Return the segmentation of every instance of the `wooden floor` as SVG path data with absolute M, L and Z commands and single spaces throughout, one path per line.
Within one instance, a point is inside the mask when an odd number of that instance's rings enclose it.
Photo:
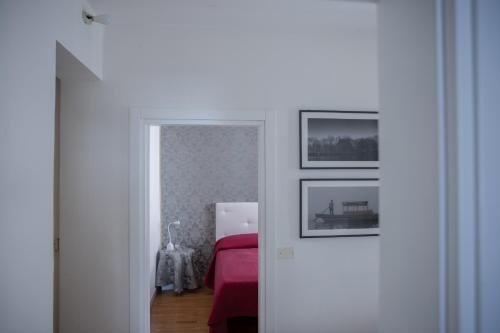
M 207 323 L 210 313 L 212 305 L 212 291 L 207 288 L 202 288 L 196 291 L 186 292 L 181 295 L 176 295 L 172 293 L 165 293 L 157 294 L 152 302 L 151 311 L 151 333 L 208 333 L 209 331 Z M 230 333 L 256 333 L 258 329 L 257 319 L 253 318 L 239 318 L 230 320 L 228 326 Z

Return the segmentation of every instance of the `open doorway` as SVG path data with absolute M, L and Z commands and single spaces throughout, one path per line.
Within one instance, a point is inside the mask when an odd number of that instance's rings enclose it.
M 213 325 L 222 325 L 223 329 L 235 327 L 264 332 L 267 325 L 272 325 L 266 312 L 270 310 L 266 284 L 271 278 L 269 245 L 273 239 L 271 227 L 265 222 L 272 220 L 271 204 L 273 187 L 270 183 L 274 177 L 274 139 L 274 113 L 262 111 L 256 112 L 205 112 L 202 120 L 196 112 L 182 112 L 149 109 L 131 111 L 131 175 L 131 208 L 130 235 L 131 251 L 131 324 L 135 332 L 158 332 L 157 327 L 162 332 L 178 331 L 180 326 L 192 325 L 216 332 Z M 254 253 L 255 269 L 253 273 L 257 278 L 253 285 L 254 309 L 238 309 L 237 301 L 234 306 L 213 308 L 222 294 L 212 295 L 220 282 L 217 271 L 220 261 L 217 256 L 221 249 L 214 245 L 217 240 L 225 247 L 224 240 L 232 237 L 238 248 L 245 248 Z M 221 168 L 216 156 L 210 163 L 206 145 L 210 141 L 214 149 L 229 150 L 229 155 L 217 157 L 228 164 L 234 158 L 243 160 L 243 165 L 220 173 L 212 168 Z M 181 253 L 182 277 L 177 276 L 182 282 L 175 281 L 175 272 L 171 272 L 168 267 L 174 267 L 171 258 L 165 259 L 169 254 L 173 254 L 178 248 Z M 199 182 L 209 178 L 210 182 L 204 187 L 216 195 L 204 203 L 197 198 Z M 193 151 L 188 153 L 185 148 L 174 148 L 169 152 L 168 142 L 186 143 L 190 134 L 199 142 L 192 145 Z M 241 197 L 230 193 L 226 198 L 223 189 L 250 186 L 253 194 Z M 253 167 L 248 165 L 247 156 L 238 152 L 238 145 L 243 152 L 246 141 L 253 142 Z M 180 170 L 186 174 L 184 178 L 170 180 L 175 186 L 168 188 L 168 176 Z M 193 263 L 192 282 L 186 272 L 186 258 Z M 236 144 L 233 148 L 223 147 L 217 136 Z M 190 310 L 175 314 L 173 301 Z M 168 276 L 158 278 L 156 269 L 161 263 Z M 200 221 L 204 218 L 211 222 L 210 230 L 200 226 Z M 199 156 L 199 161 L 190 166 L 187 159 Z M 253 178 L 251 185 L 244 185 L 245 178 Z M 238 322 L 232 321 L 232 317 L 246 317 Z M 180 196 L 171 202 L 166 197 Z M 169 157 L 158 155 L 158 149 Z M 161 137 L 168 143 L 162 147 Z M 253 170 L 253 177 L 248 177 L 249 170 Z M 252 132 L 253 139 L 244 138 Z M 252 303 L 245 299 L 241 299 L 241 303 Z M 156 184 L 152 186 L 151 179 L 155 179 Z M 196 218 L 198 224 L 191 225 Z M 161 322 L 157 322 L 159 316 L 163 318 Z M 189 203 L 192 198 L 197 203 Z M 154 236 L 150 238 L 152 227 Z M 200 306 L 197 310 L 193 302 Z M 152 301 L 154 293 L 158 294 Z M 239 262 L 241 258 L 232 261 Z
M 258 332 L 258 200 L 259 128 L 255 125 L 219 125 L 177 124 L 150 126 L 149 155 L 149 196 L 150 248 L 151 332 L 157 333 L 178 332 Z

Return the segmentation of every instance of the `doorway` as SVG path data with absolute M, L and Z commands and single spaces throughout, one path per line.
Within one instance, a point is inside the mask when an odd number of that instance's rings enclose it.
M 258 197 L 259 126 L 242 124 L 240 125 L 172 125 L 150 126 L 149 165 L 149 228 L 150 251 L 151 333 L 200 332 L 208 330 L 234 332 L 257 332 L 258 304 Z M 216 251 L 223 246 L 223 251 Z
M 149 269 L 150 247 L 148 234 L 149 230 L 149 174 L 149 151 L 150 126 L 155 125 L 213 125 L 254 126 L 258 128 L 258 200 L 259 204 L 258 213 L 258 241 L 259 245 L 258 252 L 259 261 L 258 284 L 259 332 L 271 331 L 273 317 L 269 314 L 272 308 L 270 293 L 266 287 L 272 280 L 273 272 L 270 264 L 274 240 L 273 223 L 273 211 L 275 170 L 275 113 L 271 111 L 196 111 L 153 109 L 132 109 L 130 113 L 130 243 L 130 321 L 131 332 L 144 333 L 150 333 L 150 274 Z

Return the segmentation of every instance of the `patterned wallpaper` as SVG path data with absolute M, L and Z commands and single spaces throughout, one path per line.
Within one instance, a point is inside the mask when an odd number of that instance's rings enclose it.
M 207 269 L 215 241 L 215 202 L 254 202 L 258 200 L 258 132 L 257 127 L 188 125 L 167 125 L 161 127 L 161 173 L 162 241 L 164 247 L 168 242 L 167 221 L 181 220 L 181 225 L 170 227 L 174 244 L 178 243 L 195 249 L 194 262 L 198 278 L 202 278 Z

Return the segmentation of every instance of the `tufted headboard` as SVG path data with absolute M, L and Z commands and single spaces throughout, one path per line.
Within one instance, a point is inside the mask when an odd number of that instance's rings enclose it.
M 258 202 L 232 202 L 230 203 L 216 203 L 216 241 L 223 237 L 237 234 L 258 233 Z

